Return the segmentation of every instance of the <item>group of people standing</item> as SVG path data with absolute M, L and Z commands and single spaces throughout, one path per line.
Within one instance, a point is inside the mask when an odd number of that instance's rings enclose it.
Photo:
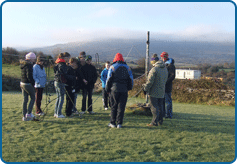
M 66 93 L 66 107 L 65 112 L 67 117 L 71 117 L 79 113 L 76 106 L 77 93 L 82 89 L 82 105 L 80 114 L 84 114 L 87 110 L 91 114 L 95 113 L 92 108 L 92 97 L 93 89 L 98 77 L 96 69 L 92 64 L 92 57 L 83 51 L 79 55 L 77 58 L 72 57 L 68 52 L 60 53 L 55 61 L 54 70 L 54 85 L 57 97 L 55 105 L 54 114 L 54 118 L 66 118 L 62 113 L 62 109 L 64 102 L 64 97 Z M 112 65 L 108 60 L 105 64 L 105 68 L 101 73 L 100 79 L 102 83 L 103 106 L 105 110 L 111 109 L 111 118 L 108 126 L 112 128 L 121 128 L 123 123 L 123 118 L 128 96 L 128 91 L 133 89 L 133 76 L 130 68 L 123 59 L 123 55 L 118 52 L 115 56 Z M 168 57 L 168 53 L 164 52 L 161 55 L 161 61 L 155 53 L 151 59 L 151 63 L 153 66 L 149 73 L 147 83 L 143 86 L 150 98 L 151 102 L 151 110 L 153 114 L 152 123 L 147 126 L 155 126 L 162 125 L 163 117 L 172 118 L 172 100 L 171 98 L 172 82 L 175 76 L 174 60 Z M 23 121 L 33 120 L 35 117 L 32 113 L 32 111 L 35 101 L 36 115 L 42 116 L 44 113 L 41 109 L 41 105 L 43 90 L 46 84 L 46 75 L 44 67 L 43 68 L 44 61 L 39 55 L 36 62 L 36 55 L 32 52 L 29 53 L 25 55 L 25 60 L 20 60 L 21 74 L 21 81 L 20 85 L 22 90 L 23 98 Z M 29 95 L 31 99 L 29 105 L 27 106 Z M 167 104 L 167 107 L 165 111 L 165 104 Z

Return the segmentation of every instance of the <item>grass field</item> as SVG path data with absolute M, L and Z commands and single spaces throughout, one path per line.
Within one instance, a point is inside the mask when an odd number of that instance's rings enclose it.
M 101 97 L 93 104 L 93 109 L 97 114 L 93 115 L 85 114 L 81 119 L 77 116 L 73 118 L 57 119 L 53 117 L 54 105 L 55 101 L 51 103 L 47 114 L 42 122 L 25 122 L 21 121 L 22 117 L 22 95 L 19 93 L 3 92 L 2 97 L 2 157 L 4 161 L 9 162 L 108 162 L 172 162 L 176 161 L 181 162 L 230 162 L 234 160 L 235 156 L 235 107 L 225 107 L 198 105 L 174 103 L 174 119 L 164 120 L 164 124 L 160 127 L 154 127 L 150 128 L 145 125 L 151 121 L 151 117 L 131 114 L 125 114 L 123 129 L 112 129 L 107 127 L 110 118 L 109 111 L 103 111 Z M 127 106 L 138 102 L 144 102 L 144 99 L 135 99 L 129 99 Z M 77 103 L 77 108 L 80 109 L 82 96 L 78 96 Z M 42 106 L 44 109 L 45 97 L 44 95 Z M 94 100 L 99 96 L 93 95 Z M 51 99 L 55 98 L 54 94 Z
M 18 66 L 7 64 L 2 64 L 2 74 L 5 75 L 11 76 L 16 78 L 20 78 L 21 76 L 21 70 L 19 64 Z M 52 80 L 54 76 L 53 68 L 50 68 L 50 72 L 49 75 L 50 75 L 49 79 Z

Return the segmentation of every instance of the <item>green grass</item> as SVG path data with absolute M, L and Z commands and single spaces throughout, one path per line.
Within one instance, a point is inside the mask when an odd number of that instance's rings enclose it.
M 223 70 L 223 71 L 229 73 L 227 72 L 235 71 L 235 69 L 220 69 L 219 72 Z
M 76 117 L 72 118 L 58 119 L 53 117 L 54 105 L 55 101 L 49 105 L 49 111 L 42 122 L 25 122 L 21 121 L 22 117 L 22 95 L 19 93 L 3 92 L 2 97 L 2 156 L 4 161 L 9 162 L 108 162 L 171 162 L 175 161 L 182 162 L 230 162 L 234 160 L 235 156 L 235 107 L 225 107 L 198 105 L 174 103 L 174 119 L 168 120 L 164 120 L 164 124 L 160 127 L 146 127 L 146 124 L 151 122 L 151 117 L 129 114 L 125 114 L 123 128 L 121 129 L 113 129 L 106 127 L 110 120 L 109 111 L 103 111 L 101 97 L 93 104 L 93 109 L 97 114 L 93 115 L 85 114 L 82 118 Z M 129 99 L 127 106 L 138 102 L 145 102 L 145 99 L 134 99 Z M 80 109 L 82 96 L 78 96 L 77 103 L 77 108 Z M 45 103 L 45 96 L 44 94 L 42 106 L 44 109 Z M 94 101 L 98 95 L 93 95 Z M 55 98 L 54 94 L 51 99 Z
M 21 78 L 21 70 L 19 65 L 15 66 L 17 65 L 6 64 L 2 64 L 2 75 L 6 75 L 17 78 Z M 50 68 L 49 79 L 52 80 L 54 76 L 53 68 Z

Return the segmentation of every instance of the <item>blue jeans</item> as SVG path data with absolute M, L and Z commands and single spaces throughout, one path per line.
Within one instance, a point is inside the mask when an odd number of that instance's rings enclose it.
M 64 83 L 56 82 L 55 80 L 54 84 L 56 92 L 57 97 L 55 105 L 55 114 L 60 115 L 62 114 L 62 108 L 64 101 L 65 88 L 65 84 Z
M 165 93 L 165 105 L 166 117 L 171 118 L 172 118 L 173 115 L 172 110 L 172 103 L 171 92 L 167 93 Z

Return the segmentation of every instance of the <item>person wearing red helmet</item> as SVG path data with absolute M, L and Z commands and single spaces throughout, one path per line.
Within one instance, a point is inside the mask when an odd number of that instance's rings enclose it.
M 168 71 L 168 78 L 165 87 L 165 99 L 163 107 L 163 111 L 165 111 L 165 115 L 162 115 L 165 117 L 171 119 L 173 115 L 171 92 L 172 92 L 172 82 L 175 78 L 175 69 L 176 69 L 174 65 L 174 59 L 170 58 L 167 52 L 162 52 L 160 56 L 161 58 L 164 62 Z
M 111 113 L 111 118 L 110 122 L 108 126 L 112 128 L 115 128 L 117 122 L 117 128 L 121 128 L 122 126 L 125 108 L 127 102 L 128 92 L 128 91 L 132 89 L 133 85 L 133 77 L 132 72 L 130 68 L 124 61 L 122 54 L 118 53 L 117 53 L 110 68 L 108 72 L 106 84 L 106 88 L 105 89 L 107 93 L 110 93 Z

